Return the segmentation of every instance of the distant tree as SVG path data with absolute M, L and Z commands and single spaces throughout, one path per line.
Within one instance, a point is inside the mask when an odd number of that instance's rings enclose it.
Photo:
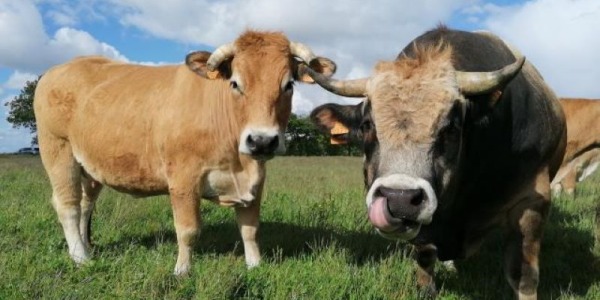
M 287 152 L 286 150 L 287 155 L 305 156 L 308 155 L 323 155 L 324 151 L 321 140 L 319 142 L 319 133 L 309 119 L 292 114 L 289 121 L 286 132 Z
M 14 128 L 28 128 L 33 135 L 32 144 L 37 144 L 37 130 L 33 107 L 33 101 L 36 87 L 41 76 L 32 81 L 27 81 L 20 94 L 4 105 L 9 107 L 9 114 L 7 118 L 7 121 L 12 124 Z
M 337 155 L 360 155 L 361 153 L 360 147 L 356 145 L 331 145 L 328 136 L 320 132 L 310 120 L 309 117 L 292 114 L 289 121 L 286 133 L 286 137 L 287 155 L 302 156 L 314 156 Z

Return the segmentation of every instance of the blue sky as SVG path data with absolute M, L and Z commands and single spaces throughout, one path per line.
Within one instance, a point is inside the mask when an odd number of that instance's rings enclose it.
M 486 1 L 480 0 L 377 0 L 368 2 L 355 0 L 303 0 L 223 0 L 92 0 L 86 1 L 64 0 L 0 0 L 0 79 L 0 103 L 4 104 L 18 94 L 25 81 L 33 79 L 53 65 L 62 63 L 78 55 L 98 54 L 135 63 L 153 64 L 180 63 L 188 52 L 195 50 L 211 50 L 223 43 L 228 43 L 246 28 L 252 28 L 284 31 L 290 39 L 307 44 L 319 55 L 331 58 L 338 64 L 337 78 L 354 78 L 368 75 L 376 60 L 392 58 L 414 37 L 440 23 L 464 30 L 483 29 L 493 31 L 519 48 L 537 67 L 559 96 L 586 97 L 600 98 L 600 71 L 595 70 L 600 63 L 600 0 L 535 0 L 527 1 L 505 0 Z M 307 113 L 314 107 L 325 102 L 351 102 L 356 100 L 339 98 L 312 86 L 298 86 L 294 96 L 294 112 Z M 30 136 L 27 130 L 15 130 L 6 121 L 6 107 L 0 104 L 0 152 L 11 152 L 28 145 Z

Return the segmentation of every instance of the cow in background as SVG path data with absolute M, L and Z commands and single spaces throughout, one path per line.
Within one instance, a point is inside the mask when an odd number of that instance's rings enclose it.
M 589 99 L 561 98 L 560 102 L 565 113 L 567 128 L 567 145 L 566 152 L 561 167 L 552 181 L 552 190 L 555 195 L 559 195 L 563 191 L 569 195 L 574 195 L 577 182 L 581 182 L 596 171 L 600 163 L 600 99 Z
M 189 53 L 183 65 L 152 67 L 122 63 L 99 57 L 83 57 L 50 69 L 37 84 L 34 103 L 41 157 L 53 189 L 52 201 L 63 228 L 70 256 L 77 264 L 89 260 L 91 216 L 100 190 L 105 185 L 122 192 L 140 196 L 170 194 L 178 246 L 178 256 L 174 272 L 177 276 L 189 272 L 193 243 L 200 231 L 199 199 L 203 197 L 226 206 L 234 206 L 244 246 L 246 265 L 255 266 L 261 261 L 256 236 L 258 228 L 261 197 L 265 176 L 265 162 L 284 147 L 283 135 L 290 115 L 294 81 L 312 82 L 311 78 L 299 76 L 298 67 L 302 64 L 327 77 L 335 73 L 335 65 L 331 60 L 315 56 L 307 46 L 290 41 L 281 33 L 246 31 L 235 42 L 218 47 L 213 53 L 202 51 Z

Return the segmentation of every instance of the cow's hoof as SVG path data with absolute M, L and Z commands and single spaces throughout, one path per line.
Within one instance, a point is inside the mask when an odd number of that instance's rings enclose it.
M 183 277 L 189 275 L 190 271 L 190 266 L 188 265 L 183 265 L 181 266 L 176 266 L 173 274 L 178 277 Z
M 254 260 L 256 261 L 247 261 L 246 264 L 248 270 L 256 268 L 260 265 L 260 261 L 258 260 Z
M 77 266 L 81 266 L 89 262 L 91 259 L 89 255 L 87 252 L 83 252 L 81 253 L 71 253 L 70 256 Z
M 458 271 L 455 264 L 453 260 L 450 260 L 442 262 L 442 265 L 445 270 L 452 273 L 457 273 Z
M 438 293 L 437 288 L 436 290 L 435 284 L 431 284 L 426 286 L 420 287 L 419 294 L 419 299 L 433 299 L 437 297 Z

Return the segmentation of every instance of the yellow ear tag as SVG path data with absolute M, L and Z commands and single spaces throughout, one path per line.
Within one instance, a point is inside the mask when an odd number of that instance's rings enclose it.
M 219 71 L 207 71 L 206 75 L 207 75 L 208 78 L 212 80 L 215 79 L 219 78 L 220 74 L 219 76 Z
M 330 144 L 334 145 L 343 144 L 347 144 L 346 140 L 342 138 L 342 135 L 349 133 L 349 129 L 341 123 L 339 122 L 335 122 L 333 128 L 331 128 L 330 133 L 331 135 L 330 140 Z

